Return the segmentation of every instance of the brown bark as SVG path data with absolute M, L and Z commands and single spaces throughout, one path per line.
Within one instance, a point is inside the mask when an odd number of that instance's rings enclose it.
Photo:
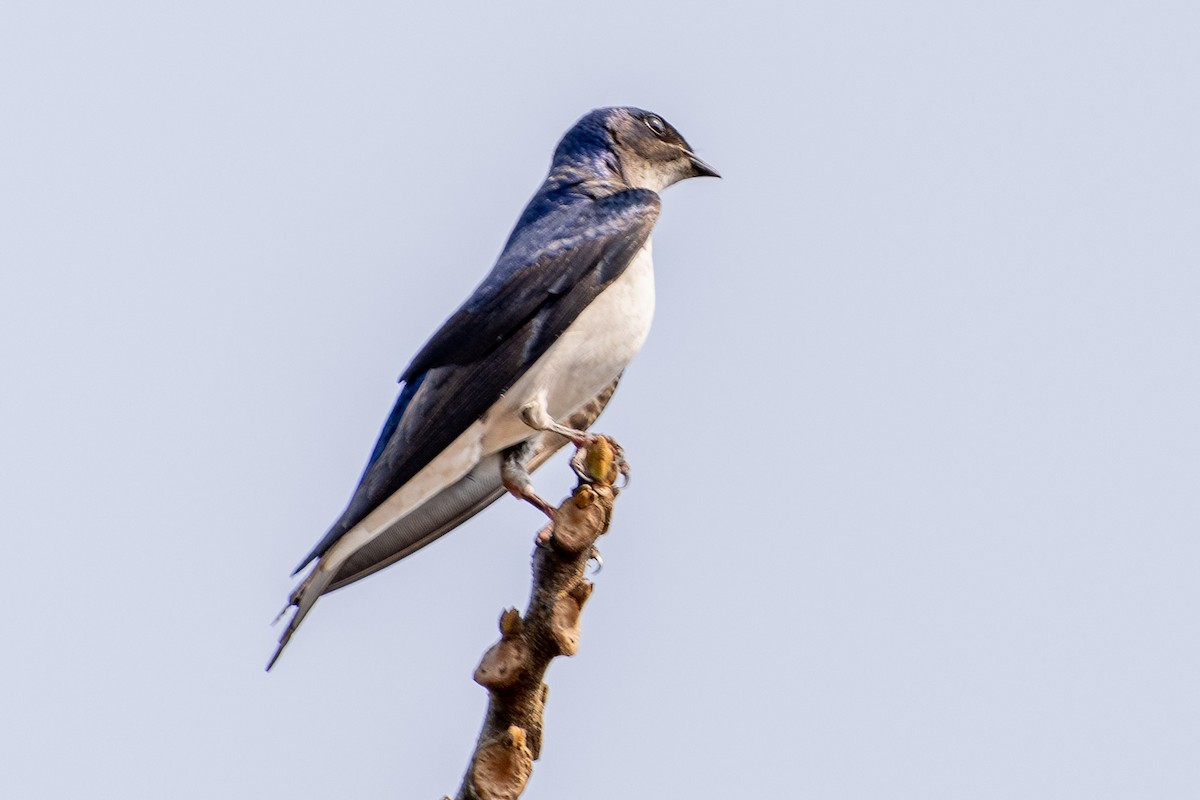
M 514 800 L 521 795 L 532 772 L 533 761 L 539 757 L 543 735 L 543 715 L 548 689 L 543 680 L 551 660 L 560 655 L 573 655 L 578 651 L 580 614 L 594 586 L 583 577 L 596 539 L 608 529 L 617 488 L 613 485 L 625 466 L 617 444 L 602 436 L 572 460 L 581 481 L 572 494 L 558 508 L 553 523 L 540 533 L 532 564 L 533 578 L 530 601 L 523 617 L 514 607 L 503 611 L 499 621 L 501 639 L 484 654 L 473 678 L 489 692 L 489 703 L 482 728 L 456 800 Z

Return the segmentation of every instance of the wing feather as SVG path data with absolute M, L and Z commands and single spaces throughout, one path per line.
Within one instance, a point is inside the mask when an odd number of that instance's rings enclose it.
M 295 571 L 324 554 L 337 540 L 426 466 L 468 427 L 480 418 L 560 336 L 582 311 L 624 271 L 649 237 L 661 207 L 657 194 L 639 188 L 560 209 L 527 226 L 514 236 L 492 272 L 421 350 L 402 375 L 405 386 L 379 437 L 369 462 L 346 510 Z

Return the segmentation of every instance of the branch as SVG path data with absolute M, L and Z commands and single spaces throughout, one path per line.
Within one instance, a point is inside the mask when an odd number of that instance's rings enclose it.
M 542 747 L 544 709 L 548 688 L 542 680 L 553 657 L 574 654 L 578 651 L 580 613 L 594 586 L 583 578 L 597 538 L 608 529 L 617 488 L 613 484 L 626 467 L 618 445 L 606 437 L 600 437 L 576 454 L 571 464 L 581 479 L 575 491 L 559 506 L 553 522 L 539 533 L 532 566 L 533 580 L 530 600 L 523 619 L 514 607 L 504 611 L 500 618 L 501 639 L 484 654 L 473 679 L 489 691 L 489 702 L 483 726 L 456 800 L 514 800 L 522 794 Z

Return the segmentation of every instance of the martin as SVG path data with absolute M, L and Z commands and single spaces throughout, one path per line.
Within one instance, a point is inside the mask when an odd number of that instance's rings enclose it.
M 422 348 L 401 375 L 403 387 L 346 510 L 292 574 L 315 562 L 284 608 L 297 607 L 267 668 L 271 667 L 319 597 L 396 562 L 463 523 L 507 491 L 552 515 L 554 509 L 534 492 L 528 474 L 565 443 L 586 444 L 594 436 L 586 432 L 610 398 L 615 384 L 648 335 L 655 304 L 650 235 L 660 212 L 659 192 L 680 180 L 702 176 L 720 177 L 662 117 L 633 107 L 596 109 L 579 120 L 559 142 L 547 178 L 524 210 L 492 271 Z

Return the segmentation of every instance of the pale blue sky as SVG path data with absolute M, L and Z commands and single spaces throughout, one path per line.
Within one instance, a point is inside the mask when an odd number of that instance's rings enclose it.
M 526 797 L 1068 798 L 1193 798 L 1200 794 L 1200 648 L 1196 638 L 1200 555 L 1200 11 L 1194 3 L 544 3 L 412 7 L 393 3 L 9 3 L 0 10 L 0 391 L 0 476 L 8 602 L 0 621 L 0 795 L 9 798 L 435 798 L 456 788 L 481 720 L 486 694 L 469 679 L 504 606 L 525 604 L 536 511 L 508 500 L 414 558 L 321 601 L 272 675 L 261 672 L 278 631 L 267 626 L 293 585 L 286 575 L 342 509 L 396 392 L 395 375 L 489 267 L 566 127 L 592 106 L 632 103 L 665 115 L 727 177 L 668 189 L 655 241 L 659 305 L 654 331 L 601 424 L 628 448 L 636 480 L 621 499 L 576 658 L 553 664 L 546 745 Z M 561 464 L 536 478 L 549 497 L 568 487 Z

